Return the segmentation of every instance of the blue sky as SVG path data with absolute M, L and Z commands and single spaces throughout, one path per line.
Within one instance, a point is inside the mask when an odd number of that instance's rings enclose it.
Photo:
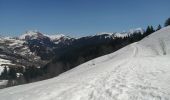
M 137 28 L 139 27 L 146 28 L 147 25 L 151 25 L 156 26 L 159 24 L 163 24 L 166 19 L 170 16 L 170 0 L 0 0 L 0 35 L 5 35 L 16 36 L 21 34 L 28 30 L 38 30 L 41 32 L 50 34 L 59 33 L 65 33 L 66 35 L 77 36 L 83 36 L 97 33 L 98 32 L 117 32 L 126 31 L 132 28 Z

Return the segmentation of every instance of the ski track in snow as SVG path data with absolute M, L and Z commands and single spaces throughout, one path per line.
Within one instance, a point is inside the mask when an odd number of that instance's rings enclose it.
M 128 98 L 131 100 L 138 100 L 136 99 L 145 100 L 149 99 L 152 100 L 170 100 L 168 99 L 170 95 L 165 93 L 160 89 L 156 87 L 151 86 L 151 83 L 143 78 L 145 77 L 137 73 L 137 78 L 141 81 L 140 84 L 130 83 L 128 83 L 127 77 L 130 72 L 133 71 L 133 72 L 136 70 L 131 67 L 135 65 L 131 64 L 134 60 L 133 58 L 129 60 L 125 63 L 129 65 L 127 69 L 128 69 L 128 71 L 122 72 L 121 68 L 125 69 L 123 68 L 125 67 L 121 65 L 116 67 L 111 73 L 107 74 L 103 78 L 99 78 L 94 85 L 93 90 L 89 96 L 89 99 L 87 100 L 125 100 Z M 134 52 L 133 57 L 136 57 L 138 52 L 138 48 L 136 47 L 134 47 Z M 139 65 L 138 65 L 139 67 L 141 66 Z
M 99 77 L 93 82 L 89 84 L 84 84 L 79 86 L 79 84 L 73 87 L 67 91 L 67 90 L 62 92 L 62 93 L 57 96 L 55 96 L 49 100 L 55 100 L 57 97 L 58 99 L 59 100 L 128 100 L 169 100 L 170 94 L 167 94 L 157 87 L 152 86 L 152 82 L 146 80 L 148 79 L 143 77 L 146 77 L 136 71 L 138 68 L 132 67 L 135 66 L 141 67 L 141 65 L 140 64 L 133 64 L 133 63 L 138 55 L 138 49 L 140 49 L 136 46 L 134 45 L 132 46 L 131 47 L 133 52 L 132 53 L 132 57 L 130 58 L 126 61 L 116 67 L 108 73 L 103 74 Z M 131 73 L 135 73 L 136 77 L 140 83 L 137 84 L 132 82 L 133 83 L 129 82 L 129 74 L 133 74 Z M 72 97 L 76 97 L 73 95 L 77 94 L 75 95 L 86 93 L 87 90 L 88 92 L 88 94 L 75 98 L 69 98 Z M 150 74 L 154 77 L 157 73 L 155 72 L 151 72 L 153 73 L 148 73 Z M 72 92 L 76 92 L 71 96 L 69 95 L 72 94 Z M 146 57 L 146 60 L 150 60 L 152 59 L 147 59 Z M 122 70 L 126 68 L 128 70 Z M 136 63 L 139 61 L 137 59 Z

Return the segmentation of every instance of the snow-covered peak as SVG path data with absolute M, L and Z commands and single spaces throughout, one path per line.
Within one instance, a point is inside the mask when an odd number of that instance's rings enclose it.
M 19 39 L 25 40 L 26 38 L 26 40 L 29 39 L 35 39 L 44 37 L 45 36 L 41 33 L 35 30 L 33 31 L 28 31 L 19 37 Z
M 95 34 L 98 36 L 99 35 L 113 35 L 115 33 L 109 32 L 103 32 Z
M 130 29 L 130 31 L 129 31 L 131 34 L 136 33 L 142 33 L 143 34 L 144 33 L 144 29 L 140 28 L 135 28 L 137 29 Z
M 57 40 L 63 37 L 65 37 L 65 35 L 63 34 L 57 34 L 53 35 L 44 35 L 50 38 L 52 40 Z
M 125 37 L 129 34 L 126 32 L 124 32 L 120 33 L 118 32 L 113 35 L 116 37 Z
M 99 35 L 106 35 L 113 36 L 114 35 L 116 37 L 124 37 L 130 35 L 128 34 L 141 33 L 143 34 L 144 33 L 144 29 L 140 28 L 137 28 L 133 29 L 128 30 L 130 31 L 118 32 L 103 32 L 95 34 L 98 36 Z
M 50 37 L 50 40 L 56 44 L 60 43 L 61 42 L 66 42 L 64 41 L 74 39 L 68 36 L 63 35 L 65 34 L 55 34 L 53 35 L 44 35 L 47 36 L 49 39 Z
M 72 39 L 68 36 L 63 35 L 65 34 L 53 34 L 55 35 L 44 34 L 38 31 L 27 31 L 27 32 L 20 36 L 19 39 L 22 40 L 27 40 L 38 39 L 42 39 L 47 38 L 51 40 L 52 41 L 58 41 L 62 39 Z
M 128 35 L 130 33 L 128 32 L 100 32 L 102 33 L 97 33 L 96 36 L 103 35 L 105 35 L 117 37 L 124 37 Z

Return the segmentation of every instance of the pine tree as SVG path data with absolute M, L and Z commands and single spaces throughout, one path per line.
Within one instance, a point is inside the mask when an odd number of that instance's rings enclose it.
M 148 36 L 150 32 L 150 26 L 148 26 L 144 34 L 146 36 Z
M 157 31 L 161 29 L 162 28 L 160 24 L 159 24 L 156 30 Z
M 165 22 L 165 26 L 164 24 L 165 27 L 170 25 L 170 18 L 168 18 Z
M 16 72 L 15 68 L 9 68 L 9 74 L 8 74 L 11 80 L 12 79 L 16 79 L 17 75 L 16 77 Z
M 144 36 L 147 36 L 156 31 L 154 30 L 153 26 L 148 26 L 144 34 Z
M 7 67 L 5 66 L 2 73 L 1 74 L 0 78 L 3 79 L 7 79 L 8 75 Z
M 150 26 L 150 34 L 156 31 L 154 29 L 153 27 L 154 26 Z

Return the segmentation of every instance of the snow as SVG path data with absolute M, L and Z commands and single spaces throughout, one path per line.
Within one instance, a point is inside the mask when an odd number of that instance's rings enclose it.
M 115 52 L 92 60 L 62 74 L 57 77 L 50 79 L 38 82 L 13 87 L 0 90 L 0 98 L 3 100 L 169 100 L 170 98 L 170 60 L 169 62 L 170 56 L 170 27 L 166 27 L 154 33 L 140 41 L 127 46 Z
M 49 37 L 51 41 L 52 41 L 56 44 L 60 44 L 59 43 L 68 39 L 71 39 L 71 37 L 67 36 L 63 35 L 65 34 L 60 34 L 48 35 L 46 34 L 45 36 Z
M 98 36 L 99 35 L 105 35 L 103 34 L 116 37 L 125 37 L 131 34 L 137 33 L 141 32 L 142 35 L 144 33 L 144 29 L 140 28 L 136 28 L 134 29 L 130 29 L 129 32 L 103 32 L 95 34 Z
M 11 61 L 0 58 L 0 76 L 1 74 L 1 73 L 3 70 L 6 64 L 9 65 L 13 65 L 11 62 Z
M 37 31 L 27 31 L 27 32 L 20 36 L 19 39 L 25 39 L 26 36 L 37 36 Z
M 11 42 L 12 43 L 8 45 L 11 47 L 19 47 L 24 45 L 22 44 L 26 41 L 14 39 L 9 39 L 7 40 Z
M 50 38 L 52 40 L 58 40 L 66 35 L 60 34 L 57 34 L 53 35 L 44 35 Z
M 0 57 L 0 65 L 5 64 L 10 64 L 12 63 L 8 60 L 2 59 Z
M 14 38 L 8 37 L 2 37 L 4 38 L 0 38 L 0 43 L 5 44 L 3 45 L 8 45 L 10 47 L 18 47 L 23 46 L 23 44 L 25 41 Z
M 0 43 L 4 43 L 4 39 L 0 37 Z
M 114 33 L 109 32 L 111 33 L 107 32 L 103 32 L 95 34 L 98 36 L 99 35 L 105 35 L 105 34 L 109 35 L 113 35 Z
M 66 39 L 72 39 L 68 36 L 66 36 L 62 34 L 55 34 L 53 35 L 43 34 L 35 30 L 36 31 L 31 31 L 33 30 L 29 31 L 28 31 L 22 35 L 18 37 L 20 41 L 21 40 L 27 40 L 36 39 L 49 38 L 49 39 L 57 44 L 59 43 L 61 39 L 65 38 Z
M 45 36 L 36 30 L 31 30 L 29 31 L 28 31 L 19 37 L 19 39 L 23 40 L 28 39 L 36 39 L 40 37 L 44 37 Z
M 114 36 L 117 37 L 124 37 L 128 36 L 128 33 L 115 33 Z
M 118 32 L 113 35 L 116 37 L 125 37 L 131 34 L 138 33 L 144 34 L 142 33 L 144 33 L 144 29 L 140 28 L 136 28 L 134 29 L 130 29 L 129 32 L 124 32 L 120 33 Z
M 134 29 L 130 29 L 130 31 L 129 32 L 133 34 L 133 33 L 137 33 L 141 32 L 143 34 L 144 33 L 144 29 L 140 28 L 136 28 Z
M 6 86 L 8 82 L 8 80 L 0 80 L 0 88 L 2 86 Z

